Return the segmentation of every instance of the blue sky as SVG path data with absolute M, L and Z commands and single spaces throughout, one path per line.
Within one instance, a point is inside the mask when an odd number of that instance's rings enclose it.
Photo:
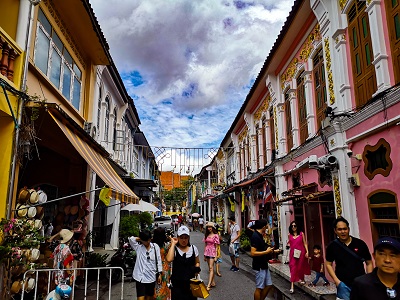
M 227 0 L 90 0 L 101 27 L 110 46 L 110 51 L 128 91 L 133 99 L 141 120 L 141 129 L 145 134 L 151 146 L 194 148 L 201 147 L 218 147 L 231 125 L 246 97 L 285 21 L 293 4 L 294 0 L 235 1 Z

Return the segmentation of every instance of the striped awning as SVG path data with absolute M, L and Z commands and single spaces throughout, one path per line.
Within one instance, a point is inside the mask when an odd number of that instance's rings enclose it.
M 60 128 L 74 147 L 82 157 L 100 178 L 112 189 L 112 193 L 111 197 L 122 202 L 131 203 L 135 204 L 139 202 L 138 196 L 126 185 L 107 160 L 107 159 L 82 139 L 63 123 L 49 112 L 49 113 L 56 123 Z

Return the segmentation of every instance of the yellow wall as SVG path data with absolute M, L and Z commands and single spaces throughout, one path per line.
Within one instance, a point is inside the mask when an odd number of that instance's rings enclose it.
M 0 11 L 1 9 L 0 27 L 1 27 L 15 40 L 16 36 L 17 24 L 19 8 L 19 1 L 13 0 L 0 0 Z

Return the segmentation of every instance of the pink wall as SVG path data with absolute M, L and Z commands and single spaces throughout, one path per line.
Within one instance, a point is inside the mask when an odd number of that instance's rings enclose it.
M 363 161 L 359 161 L 353 158 L 352 161 L 352 169 L 354 173 L 359 165 L 360 167 L 358 173 L 360 180 L 360 187 L 356 187 L 354 191 L 361 239 L 363 239 L 372 250 L 373 245 L 368 205 L 368 195 L 373 192 L 379 189 L 386 189 L 400 195 L 400 164 L 398 163 L 400 160 L 400 138 L 400 126 L 392 126 L 381 132 L 369 136 L 360 141 L 356 142 L 351 145 L 351 148 L 354 154 L 362 154 L 366 145 L 374 146 L 382 137 L 390 144 L 391 150 L 390 157 L 393 163 L 393 167 L 389 175 L 385 177 L 380 174 L 376 175 L 371 181 L 365 176 L 364 169 L 365 165 Z M 370 122 L 374 124 L 377 117 L 371 118 Z M 357 127 L 352 129 L 352 131 L 357 131 Z M 390 108 L 388 114 L 389 116 L 391 109 Z

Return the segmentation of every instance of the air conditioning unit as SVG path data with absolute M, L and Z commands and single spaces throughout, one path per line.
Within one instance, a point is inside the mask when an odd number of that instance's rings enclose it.
M 97 134 L 97 130 L 96 126 L 92 126 L 90 132 L 91 137 L 94 139 L 96 138 Z
M 359 176 L 356 172 L 355 174 L 352 174 L 352 175 L 349 179 L 350 182 L 353 187 L 360 187 L 360 181 Z

